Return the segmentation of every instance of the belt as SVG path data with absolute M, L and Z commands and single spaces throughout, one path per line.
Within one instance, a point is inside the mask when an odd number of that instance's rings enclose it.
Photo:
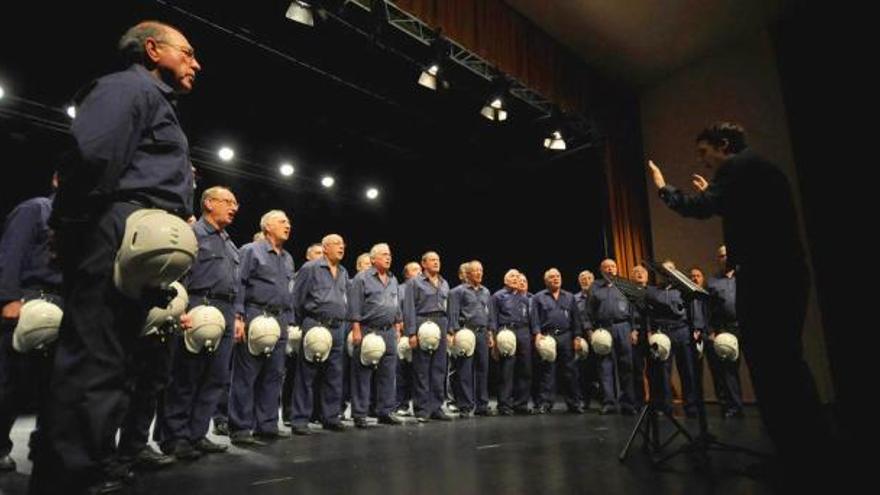
M 556 336 L 571 332 L 567 329 L 561 329 L 555 328 L 553 329 L 543 329 L 542 328 L 541 333 L 545 335 L 552 335 Z
M 372 326 L 365 326 L 364 324 L 363 329 L 365 333 L 375 332 L 379 332 L 384 331 L 393 330 L 393 325 L 379 326 L 380 327 Z
M 262 304 L 251 302 L 246 302 L 246 306 L 255 307 L 261 310 L 265 313 L 270 316 L 277 317 L 282 313 L 284 309 L 281 305 L 269 304 Z
M 235 293 L 214 293 L 210 291 L 190 291 L 189 296 L 202 297 L 206 299 L 210 299 L 222 301 L 232 303 L 235 301 Z
M 337 326 L 344 321 L 343 319 L 322 317 L 317 315 L 308 315 L 304 318 L 312 319 L 321 325 L 329 329 Z
M 430 312 L 419 314 L 417 314 L 418 317 L 427 318 L 447 317 L 446 313 L 442 311 L 432 311 L 434 312 Z

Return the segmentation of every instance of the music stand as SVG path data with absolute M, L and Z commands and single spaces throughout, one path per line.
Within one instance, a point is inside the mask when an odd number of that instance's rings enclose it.
M 644 429 L 648 431 L 642 432 L 646 440 L 646 451 L 649 444 L 653 449 L 655 454 L 659 454 L 678 434 L 684 435 L 687 439 L 686 443 L 669 453 L 659 458 L 651 458 L 652 463 L 656 468 L 679 454 L 687 454 L 693 456 L 702 468 L 709 465 L 711 460 L 709 451 L 738 452 L 760 458 L 769 458 L 769 455 L 747 448 L 721 442 L 708 430 L 708 425 L 703 397 L 697 397 L 697 407 L 699 426 L 699 433 L 694 437 L 674 418 L 667 416 L 677 429 L 663 444 L 659 442 L 659 432 L 656 421 L 656 412 L 651 404 L 653 400 L 644 406 L 636 425 L 619 457 L 620 462 L 624 460 L 637 432 L 641 432 L 641 426 L 647 416 L 652 416 L 653 420 Z M 694 298 L 707 298 L 711 295 L 703 288 L 695 284 L 681 272 L 649 260 L 644 263 L 656 274 L 664 275 L 668 281 L 681 290 L 684 296 Z M 655 437 L 651 439 L 651 428 Z

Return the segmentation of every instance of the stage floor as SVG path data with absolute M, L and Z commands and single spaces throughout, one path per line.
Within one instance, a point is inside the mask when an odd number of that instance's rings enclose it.
M 280 440 L 263 447 L 244 449 L 231 446 L 227 453 L 210 455 L 193 462 L 180 462 L 162 471 L 140 473 L 125 493 L 146 494 L 189 494 L 204 493 L 213 495 L 317 493 L 397 494 L 442 495 L 512 493 L 635 493 L 668 494 L 714 493 L 718 494 L 773 493 L 768 483 L 745 475 L 745 468 L 756 461 L 743 454 L 712 452 L 712 470 L 698 469 L 688 456 L 677 456 L 662 469 L 652 467 L 637 438 L 625 463 L 617 459 L 637 419 L 618 415 L 600 416 L 594 408 L 584 415 L 565 414 L 563 404 L 557 404 L 557 412 L 550 415 L 458 419 L 452 422 L 417 423 L 410 417 L 405 425 L 394 427 L 374 425 L 364 430 L 352 428 L 343 433 L 325 432 L 316 426 L 312 436 Z M 772 450 L 755 409 L 749 408 L 744 419 L 720 420 L 717 408 L 710 405 L 709 429 L 719 440 L 767 452 Z M 18 464 L 18 472 L 0 474 L 0 494 L 25 494 L 31 465 L 27 458 L 27 439 L 35 418 L 23 416 L 12 431 L 15 445 L 12 455 Z M 697 433 L 697 420 L 679 418 L 689 431 Z M 670 452 L 685 443 L 680 435 L 663 452 Z M 666 432 L 673 430 L 667 419 L 660 417 L 661 428 Z M 228 443 L 228 438 L 210 436 L 216 441 Z

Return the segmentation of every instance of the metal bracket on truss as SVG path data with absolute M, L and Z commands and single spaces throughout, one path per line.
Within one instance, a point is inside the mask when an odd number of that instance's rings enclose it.
M 387 8 L 389 24 L 422 43 L 429 46 L 436 35 L 435 31 L 421 20 L 400 8 L 389 0 L 384 0 Z M 478 55 L 470 51 L 452 39 L 446 38 L 451 48 L 450 59 L 485 80 L 491 81 L 497 70 L 487 61 Z M 546 115 L 550 115 L 555 104 L 514 78 L 508 76 L 510 83 L 510 93 L 517 98 Z M 581 132 L 585 135 L 590 133 L 590 125 L 582 116 L 578 115 L 572 119 L 577 132 Z M 365 10 L 370 11 L 371 0 L 349 0 L 354 4 Z

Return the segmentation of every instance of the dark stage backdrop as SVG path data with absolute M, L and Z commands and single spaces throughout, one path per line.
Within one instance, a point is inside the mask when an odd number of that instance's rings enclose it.
M 84 2 L 48 8 L 18 4 L 4 20 L 0 36 L 0 82 L 7 93 L 0 110 L 0 156 L 4 172 L 0 187 L 0 214 L 4 216 L 21 200 L 45 192 L 55 159 L 64 146 L 64 135 L 45 122 L 65 123 L 61 110 L 39 108 L 30 101 L 61 109 L 79 87 L 95 77 L 119 68 L 114 45 L 125 29 L 142 18 L 160 19 L 181 27 L 194 46 L 203 68 L 193 93 L 181 99 L 179 109 L 199 173 L 199 189 L 220 183 L 232 187 L 243 207 L 230 232 L 238 245 L 249 241 L 263 212 L 280 207 L 293 217 L 292 241 L 287 245 L 299 265 L 306 247 L 331 231 L 345 236 L 348 246 L 345 264 L 353 270 L 355 256 L 376 242 L 389 241 L 394 254 L 394 271 L 399 274 L 405 261 L 416 259 L 426 250 L 439 251 L 445 276 L 455 286 L 458 263 L 480 258 L 486 269 L 485 284 L 495 290 L 510 266 L 526 271 L 533 293 L 543 288 L 541 276 L 552 265 L 562 270 L 565 288 L 576 290 L 576 274 L 585 267 L 595 271 L 600 260 L 614 245 L 608 224 L 604 140 L 573 142 L 579 150 L 555 156 L 541 148 L 543 136 L 536 111 L 522 104 L 514 105 L 509 122 L 496 127 L 478 115 L 488 85 L 469 74 L 458 74 L 450 91 L 439 95 L 416 86 L 417 65 L 330 21 L 310 30 L 283 19 L 283 9 L 271 12 L 255 9 L 252 17 L 238 17 L 220 7 L 205 18 L 219 26 L 235 26 L 235 32 L 340 78 L 327 77 L 158 2 Z M 223 142 L 236 148 L 236 161 L 221 164 L 213 151 Z M 420 48 L 408 48 L 391 34 L 379 41 L 418 57 Z M 283 158 L 297 167 L 293 179 L 281 179 L 276 168 Z M 382 196 L 376 204 L 365 201 L 362 190 L 370 183 L 380 187 Z M 325 192 L 318 183 L 323 173 L 333 173 L 338 183 L 332 192 Z

